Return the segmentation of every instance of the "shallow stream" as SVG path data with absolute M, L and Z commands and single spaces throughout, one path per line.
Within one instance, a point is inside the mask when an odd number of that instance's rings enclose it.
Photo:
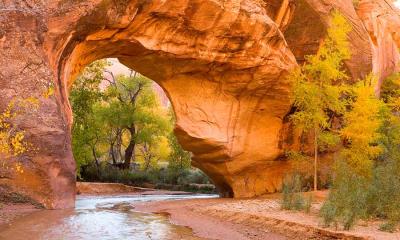
M 198 240 L 203 239 L 193 235 L 191 229 L 171 224 L 166 216 L 155 214 L 151 214 L 136 212 L 131 206 L 132 202 L 155 201 L 217 197 L 214 195 L 147 195 L 143 196 L 109 196 L 77 197 L 76 206 L 74 210 L 64 210 L 42 211 L 36 212 L 21 218 L 10 226 L 0 231 L 0 239 L 11 240 L 73 240 L 77 239 L 82 240 L 122 240 L 126 239 L 139 240 L 177 240 L 181 239 L 190 240 Z

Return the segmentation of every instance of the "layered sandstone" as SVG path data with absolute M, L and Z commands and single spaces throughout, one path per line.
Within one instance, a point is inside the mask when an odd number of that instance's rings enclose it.
M 290 162 L 279 160 L 284 150 L 286 136 L 282 130 L 283 122 L 291 107 L 291 84 L 286 78 L 289 71 L 304 61 L 304 56 L 315 53 L 329 25 L 329 13 L 334 9 L 341 11 L 349 20 L 354 29 L 349 37 L 354 56 L 345 64 L 354 78 L 362 77 L 373 70 L 384 77 L 398 68 L 399 54 L 398 50 L 399 42 L 398 27 L 400 23 L 399 14 L 389 2 L 382 0 L 361 0 L 358 6 L 354 8 L 352 0 L 335 1 L 331 0 L 164 0 L 143 1 L 139 0 L 54 0 L 50 1 L 30 0 L 1 0 L 0 5 L 0 109 L 15 96 L 35 96 L 41 100 L 40 110 L 26 116 L 21 127 L 38 150 L 19 159 L 23 163 L 24 173 L 11 174 L 0 182 L 14 187 L 40 201 L 48 207 L 69 207 L 73 205 L 75 175 L 70 140 L 71 110 L 68 101 L 68 92 L 76 76 L 89 63 L 100 58 L 115 57 L 129 67 L 154 80 L 165 90 L 171 101 L 177 117 L 176 134 L 183 147 L 194 153 L 193 164 L 207 173 L 225 196 L 252 197 L 279 189 L 283 175 L 290 167 Z M 55 86 L 56 94 L 48 99 L 41 97 L 44 90 L 51 85 Z

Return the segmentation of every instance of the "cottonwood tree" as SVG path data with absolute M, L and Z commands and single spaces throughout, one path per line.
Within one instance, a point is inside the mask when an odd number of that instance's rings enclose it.
M 100 157 L 98 146 L 105 141 L 106 132 L 102 124 L 100 119 L 95 112 L 95 106 L 101 102 L 104 94 L 100 91 L 100 85 L 104 78 L 103 73 L 108 64 L 106 60 L 102 60 L 94 62 L 85 68 L 72 87 L 70 94 L 70 101 L 73 111 L 72 142 L 73 153 L 77 164 L 78 174 L 79 174 L 81 166 L 89 164 L 94 160 L 99 171 Z
M 177 183 L 178 178 L 188 169 L 191 167 L 191 160 L 192 154 L 189 152 L 184 150 L 180 144 L 179 143 L 175 135 L 174 135 L 172 131 L 168 137 L 171 148 L 171 151 L 168 160 L 169 164 L 168 166 L 171 176 L 169 176 L 171 182 L 173 183 Z M 175 115 L 172 108 L 171 108 L 169 113 L 173 123 L 174 125 L 176 121 Z
M 332 17 L 331 27 L 328 30 L 327 36 L 316 55 L 308 56 L 304 65 L 292 72 L 290 78 L 294 83 L 294 91 L 293 98 L 296 111 L 291 117 L 292 122 L 306 134 L 314 136 L 313 142 L 314 150 L 314 184 L 313 188 L 316 192 L 318 183 L 317 180 L 319 146 L 334 144 L 338 138 L 331 130 L 331 120 L 333 115 L 340 115 L 344 113 L 346 104 L 342 97 L 345 90 L 343 85 L 348 78 L 343 66 L 345 60 L 350 58 L 349 44 L 347 36 L 351 29 L 346 19 L 339 13 L 335 11 Z
M 136 146 L 142 144 L 147 154 L 149 150 L 153 147 L 156 142 L 157 136 L 167 135 L 165 133 L 170 131 L 170 124 L 167 118 L 163 116 L 159 103 L 152 88 L 152 84 L 151 80 L 136 74 L 132 76 L 127 76 L 121 75 L 116 77 L 112 76 L 112 80 L 110 80 L 110 84 L 106 91 L 107 96 L 107 100 L 103 105 L 103 114 L 104 118 L 109 125 L 123 130 L 125 134 L 127 145 L 124 152 L 124 157 L 123 168 L 130 169 L 131 162 L 135 160 Z M 147 159 L 152 159 L 147 155 Z
M 328 198 L 321 209 L 321 214 L 324 219 L 326 226 L 338 221 L 342 222 L 345 230 L 349 230 L 359 218 L 367 218 L 369 214 L 373 214 L 381 210 L 384 206 L 380 203 L 385 201 L 380 200 L 381 196 L 376 197 L 377 189 L 384 188 L 388 186 L 383 179 L 381 174 L 374 169 L 377 160 L 383 149 L 380 142 L 383 136 L 380 130 L 383 125 L 382 111 L 385 107 L 383 101 L 376 96 L 375 91 L 374 77 L 370 75 L 363 81 L 353 86 L 351 90 L 353 100 L 350 104 L 350 110 L 345 112 L 343 116 L 344 123 L 344 127 L 340 130 L 340 134 L 345 144 L 336 160 L 334 168 L 335 176 L 331 190 Z
M 353 172 L 364 177 L 371 177 L 374 161 L 381 154 L 382 149 L 378 142 L 382 137 L 379 130 L 382 125 L 382 120 L 380 116 L 380 112 L 384 106 L 384 102 L 377 97 L 375 93 L 376 78 L 371 74 L 363 81 L 355 85 L 353 89 L 355 101 L 351 103 L 351 110 L 346 112 L 343 117 L 344 123 L 344 127 L 340 130 L 340 134 L 347 144 L 341 151 L 341 157 L 346 161 L 348 166 L 351 167 Z

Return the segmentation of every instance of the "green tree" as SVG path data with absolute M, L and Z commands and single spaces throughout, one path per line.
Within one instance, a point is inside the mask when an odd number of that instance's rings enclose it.
M 74 120 L 72 128 L 72 145 L 74 156 L 77 166 L 78 176 L 80 171 L 81 166 L 86 165 L 94 159 L 98 167 L 100 159 L 99 161 L 98 145 L 104 140 L 105 132 L 100 120 L 95 112 L 95 106 L 99 104 L 102 100 L 103 95 L 99 87 L 104 78 L 103 74 L 106 66 L 108 65 L 107 61 L 102 60 L 94 62 L 84 69 L 84 70 L 76 80 L 71 90 L 69 99 L 73 110 L 73 118 Z
M 149 157 L 148 152 L 157 142 L 158 137 L 166 134 L 172 130 L 166 114 L 163 114 L 156 96 L 153 90 L 151 80 L 141 76 L 127 76 L 121 75 L 116 77 L 113 76 L 109 86 L 106 92 L 107 96 L 107 100 L 103 105 L 103 117 L 109 125 L 116 129 L 121 129 L 126 132 L 127 144 L 125 150 L 123 167 L 128 169 L 135 157 L 136 146 L 141 143 L 147 155 L 146 157 L 147 161 L 153 157 Z
M 295 106 L 297 111 L 290 118 L 296 126 L 302 129 L 304 134 L 311 134 L 315 137 L 313 141 L 314 149 L 314 191 L 317 191 L 317 185 L 318 157 L 319 147 L 328 145 L 334 142 L 337 138 L 334 133 L 330 130 L 332 116 L 343 114 L 346 104 L 342 97 L 345 89 L 342 85 L 348 78 L 343 66 L 343 61 L 349 59 L 351 55 L 349 49 L 349 45 L 347 36 L 351 28 L 346 19 L 339 13 L 335 11 L 333 14 L 331 26 L 328 30 L 327 36 L 316 55 L 308 56 L 304 65 L 291 73 L 290 78 L 294 83 L 294 92 L 293 97 Z
M 191 158 L 192 154 L 189 152 L 184 150 L 180 144 L 179 143 L 175 135 L 174 135 L 172 131 L 168 137 L 171 148 L 171 151 L 168 160 L 169 163 L 168 168 L 170 172 L 170 176 L 169 177 L 171 182 L 173 183 L 177 183 L 179 177 L 184 174 L 184 172 L 190 168 L 191 166 Z M 176 119 L 172 108 L 170 110 L 170 115 L 172 123 L 175 124 Z

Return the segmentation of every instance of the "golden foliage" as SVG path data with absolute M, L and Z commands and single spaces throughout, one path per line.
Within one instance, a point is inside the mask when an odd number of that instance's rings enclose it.
M 31 145 L 25 139 L 25 132 L 19 129 L 15 122 L 18 116 L 20 115 L 28 109 L 37 109 L 39 106 L 39 100 L 33 97 L 31 97 L 21 100 L 14 100 L 9 103 L 3 112 L 0 112 L 0 154 L 7 156 L 17 156 L 21 155 L 25 153 L 31 149 Z

